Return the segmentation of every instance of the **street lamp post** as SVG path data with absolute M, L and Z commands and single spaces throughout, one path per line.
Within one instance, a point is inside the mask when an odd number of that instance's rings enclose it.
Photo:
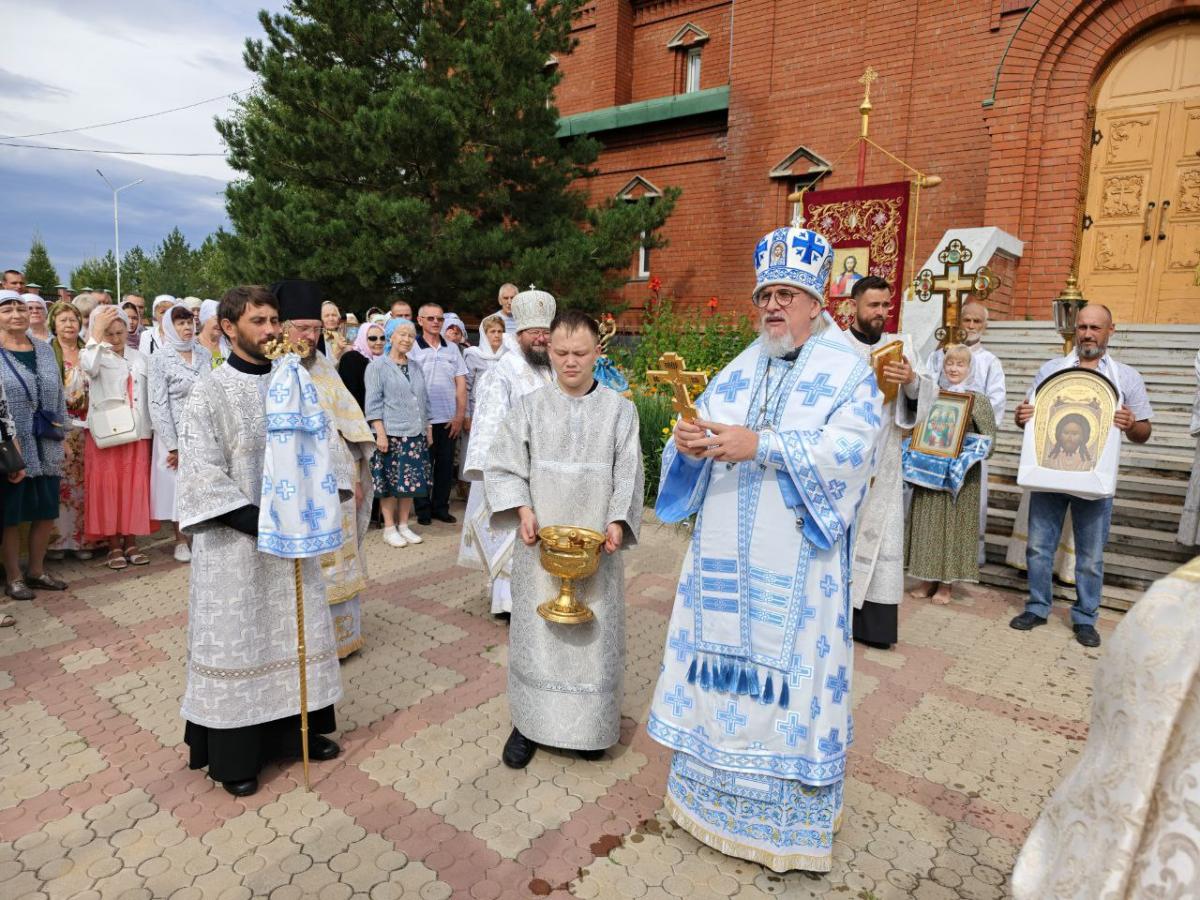
M 95 169 L 113 193 L 114 233 L 114 251 L 116 271 L 116 295 L 114 299 L 116 303 L 120 304 L 122 295 L 121 288 L 121 260 L 119 248 L 119 227 L 118 204 L 118 195 L 121 191 L 143 183 L 143 178 L 119 187 L 114 187 L 101 170 Z

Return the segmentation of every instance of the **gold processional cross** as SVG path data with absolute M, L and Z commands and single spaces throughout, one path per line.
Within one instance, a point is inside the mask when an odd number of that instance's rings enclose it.
M 676 414 L 685 420 L 694 421 L 698 416 L 688 389 L 703 390 L 707 383 L 707 377 L 703 372 L 687 371 L 685 360 L 673 351 L 662 354 L 658 362 L 660 369 L 646 371 L 648 382 L 652 385 L 670 385 L 673 390 L 673 408 Z
M 961 310 L 965 295 L 972 295 L 982 303 L 1000 286 L 1000 279 L 988 266 L 981 266 L 972 276 L 964 273 L 963 268 L 972 258 L 973 252 L 963 245 L 960 239 L 954 238 L 938 255 L 938 259 L 943 265 L 943 271 L 939 275 L 927 268 L 920 271 L 912 282 L 915 296 L 922 301 L 929 301 L 935 294 L 943 298 L 942 326 L 934 332 L 940 349 L 952 344 L 965 342 L 966 334 L 961 325 Z

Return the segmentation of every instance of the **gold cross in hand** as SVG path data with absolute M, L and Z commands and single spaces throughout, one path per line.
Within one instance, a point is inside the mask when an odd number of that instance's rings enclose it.
M 646 374 L 649 383 L 653 385 L 670 385 L 673 389 L 673 409 L 682 418 L 690 421 L 697 419 L 697 412 L 688 389 L 703 389 L 707 384 L 707 376 L 702 372 L 687 371 L 684 359 L 674 352 L 666 352 L 658 360 L 659 370 L 648 370 Z

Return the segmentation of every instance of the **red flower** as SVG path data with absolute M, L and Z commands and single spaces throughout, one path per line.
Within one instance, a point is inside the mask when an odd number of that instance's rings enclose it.
M 707 302 L 707 307 L 711 314 L 715 314 L 717 310 L 719 305 L 719 299 L 715 296 L 711 296 Z
M 661 293 L 662 285 L 661 279 L 657 276 L 652 276 L 649 282 L 649 288 L 652 294 L 657 295 Z

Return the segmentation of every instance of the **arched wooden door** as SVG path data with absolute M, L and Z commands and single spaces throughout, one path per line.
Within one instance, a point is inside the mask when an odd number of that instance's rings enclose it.
M 1095 89 L 1096 122 L 1085 211 L 1089 219 L 1083 235 L 1080 257 L 1081 286 L 1088 300 L 1109 305 L 1119 322 L 1200 322 L 1200 21 L 1185 21 L 1162 27 L 1129 47 L 1107 70 Z

